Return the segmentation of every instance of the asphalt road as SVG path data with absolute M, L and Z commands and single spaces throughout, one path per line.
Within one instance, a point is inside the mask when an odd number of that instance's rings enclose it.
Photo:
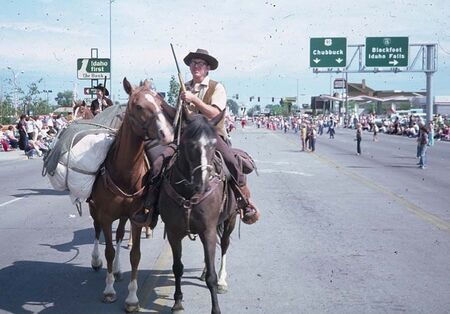
M 448 184 L 450 143 L 438 142 L 429 152 L 429 166 L 425 171 L 416 167 L 414 139 L 380 134 L 378 142 L 372 142 L 370 133 L 363 133 L 362 155 L 357 157 L 353 130 L 337 129 L 336 138 L 319 137 L 315 153 L 300 152 L 300 142 L 296 135 L 250 127 L 244 130 L 238 128 L 232 135 L 233 145 L 247 150 L 257 161 L 259 176 L 252 174 L 249 178 L 254 198 L 262 213 L 261 221 L 252 226 L 242 225 L 235 230 L 228 256 L 228 294 L 218 296 L 222 313 L 448 313 L 450 309 L 450 262 L 450 225 Z M 89 265 L 94 233 L 86 206 L 83 216 L 79 218 L 66 193 L 52 190 L 46 179 L 40 176 L 42 160 L 4 160 L 0 158 L 0 232 L 0 312 L 13 313 L 122 313 L 130 272 L 127 252 L 122 252 L 121 259 L 125 280 L 115 285 L 119 300 L 113 304 L 103 304 L 101 300 L 105 279 L 105 268 L 96 274 Z M 162 239 L 163 224 L 159 224 L 152 239 L 142 241 L 142 256 L 139 275 L 139 296 L 144 313 L 170 313 L 173 291 L 173 278 L 171 274 L 171 253 L 166 241 Z M 183 283 L 185 313 L 210 313 L 210 296 L 204 283 L 198 280 L 203 264 L 201 242 L 185 240 L 183 252 L 185 275 Z

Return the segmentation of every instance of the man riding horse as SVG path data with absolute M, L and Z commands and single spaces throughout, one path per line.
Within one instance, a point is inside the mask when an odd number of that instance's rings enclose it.
M 179 94 L 188 115 L 197 114 L 201 114 L 210 120 L 226 108 L 226 94 L 224 86 L 220 83 L 209 78 L 209 71 L 217 69 L 218 65 L 217 59 L 212 56 L 205 49 L 197 49 L 197 52 L 190 52 L 184 59 L 184 63 L 189 66 L 193 79 L 185 83 L 186 91 Z M 247 185 L 246 176 L 242 171 L 240 164 L 231 147 L 231 143 L 227 140 L 227 136 L 224 124 L 224 119 L 217 126 L 217 144 L 216 148 L 222 155 L 231 176 L 230 183 L 233 187 L 238 200 L 238 206 L 241 213 L 242 221 L 247 224 L 254 224 L 259 218 L 260 214 L 250 199 L 250 192 Z M 150 213 L 154 212 L 158 197 L 158 188 L 149 191 L 145 206 Z M 135 221 L 140 222 L 146 221 L 149 224 L 151 213 L 145 217 L 137 215 Z M 157 166 L 152 169 L 161 168 Z M 151 222 L 154 225 L 156 221 Z

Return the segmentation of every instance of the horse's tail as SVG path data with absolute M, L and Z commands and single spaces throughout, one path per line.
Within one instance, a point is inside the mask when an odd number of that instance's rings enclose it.
M 225 227 L 225 223 L 224 221 L 218 224 L 216 229 L 217 233 L 217 241 L 220 246 L 220 242 L 222 237 L 224 233 Z

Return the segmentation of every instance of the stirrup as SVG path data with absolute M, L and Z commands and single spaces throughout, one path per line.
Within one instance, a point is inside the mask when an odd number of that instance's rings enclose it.
M 249 225 L 253 224 L 258 221 L 260 217 L 260 213 L 259 211 L 254 204 L 249 201 L 247 207 L 246 205 L 245 209 L 240 209 L 240 215 L 241 219 L 245 224 L 249 224 Z

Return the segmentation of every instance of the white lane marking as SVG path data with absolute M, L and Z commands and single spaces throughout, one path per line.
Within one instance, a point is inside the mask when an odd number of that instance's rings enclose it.
M 272 169 L 258 169 L 258 172 L 261 173 L 281 173 L 299 175 L 308 177 L 312 177 L 313 176 L 312 174 L 308 174 L 303 172 L 295 171 L 284 170 Z
M 272 161 L 260 160 L 254 159 L 255 163 L 263 163 L 277 165 L 286 165 L 293 164 L 292 162 L 282 161 Z
M 19 197 L 1 204 L 0 203 L 0 207 L 2 207 L 15 202 L 20 200 L 24 198 L 25 197 Z

